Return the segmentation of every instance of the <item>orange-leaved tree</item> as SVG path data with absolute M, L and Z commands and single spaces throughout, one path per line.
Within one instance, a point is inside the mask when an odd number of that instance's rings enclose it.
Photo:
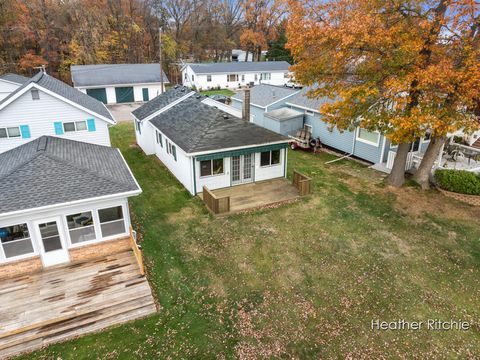
M 460 130 L 467 132 L 478 129 L 478 107 L 480 86 L 479 47 L 479 4 L 471 0 L 419 0 L 415 1 L 393 0 L 341 0 L 337 1 L 291 0 L 289 4 L 288 44 L 296 63 L 293 69 L 298 80 L 306 85 L 314 85 L 311 96 L 328 96 L 332 100 L 320 109 L 326 121 L 343 130 L 360 127 L 370 131 L 379 131 L 398 147 L 389 183 L 400 187 L 404 182 L 405 165 L 412 142 L 430 133 L 432 141 L 415 177 L 424 187 L 428 186 L 428 176 L 447 134 Z

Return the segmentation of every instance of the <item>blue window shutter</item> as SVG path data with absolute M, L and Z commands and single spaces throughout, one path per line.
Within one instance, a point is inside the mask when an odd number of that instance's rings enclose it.
M 63 130 L 63 126 L 62 122 L 54 122 L 55 134 L 57 135 L 61 135 L 65 132 Z
M 87 123 L 88 131 L 91 132 L 96 131 L 95 122 L 95 120 L 93 119 L 87 119 Z
M 29 138 L 31 137 L 30 130 L 28 125 L 20 125 L 20 129 L 22 137 L 23 138 Z

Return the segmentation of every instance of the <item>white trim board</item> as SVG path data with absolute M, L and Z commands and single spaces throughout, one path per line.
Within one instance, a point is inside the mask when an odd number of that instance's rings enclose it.
M 0 104 L 0 111 L 7 106 L 13 102 L 18 98 L 33 88 L 33 87 L 43 92 L 73 106 L 77 108 L 101 119 L 115 126 L 116 121 L 107 118 L 70 100 L 37 84 L 37 83 L 32 82 L 22 89 L 16 93 L 6 101 Z M 101 103 L 112 117 L 114 119 L 112 115 L 106 106 L 102 103 Z M 78 92 L 80 90 L 74 89 Z M 83 94 L 87 96 L 89 95 Z

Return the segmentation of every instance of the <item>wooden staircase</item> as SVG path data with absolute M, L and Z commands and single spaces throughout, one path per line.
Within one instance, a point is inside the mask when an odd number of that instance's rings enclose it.
M 157 309 L 147 279 L 141 275 L 133 251 L 126 251 L 93 261 L 77 263 L 50 269 L 40 273 L 0 281 L 0 358 L 3 359 L 13 355 L 37 349 L 46 345 L 99 330 L 155 313 Z

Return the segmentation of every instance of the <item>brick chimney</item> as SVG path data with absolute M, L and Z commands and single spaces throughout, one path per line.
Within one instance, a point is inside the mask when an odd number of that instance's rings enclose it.
M 242 119 L 247 122 L 250 122 L 250 89 L 245 89 L 244 92 L 244 98 L 242 112 Z

